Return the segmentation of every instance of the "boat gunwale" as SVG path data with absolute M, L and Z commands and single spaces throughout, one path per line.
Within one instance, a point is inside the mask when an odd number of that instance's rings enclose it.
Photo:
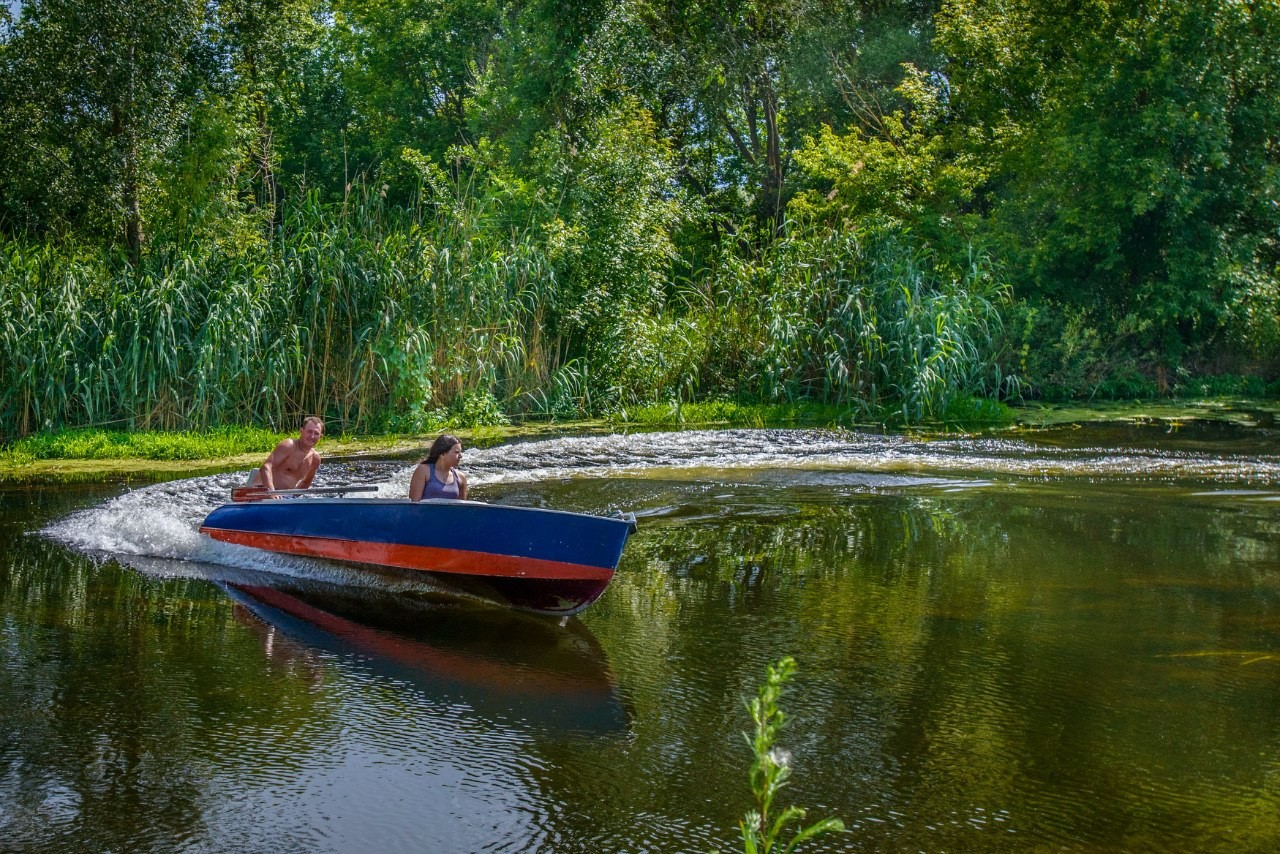
M 517 505 L 498 504 L 470 499 L 428 498 L 414 501 L 406 497 L 377 497 L 359 498 L 313 497 L 304 494 L 287 496 L 275 499 L 265 498 L 246 501 L 226 501 L 213 510 L 219 510 L 226 507 L 271 506 L 293 507 L 296 500 L 326 504 L 357 505 L 385 505 L 464 506 L 481 507 L 505 511 L 518 511 L 589 518 L 628 524 L 633 534 L 636 529 L 636 520 L 634 512 L 613 511 L 610 515 L 596 513 Z

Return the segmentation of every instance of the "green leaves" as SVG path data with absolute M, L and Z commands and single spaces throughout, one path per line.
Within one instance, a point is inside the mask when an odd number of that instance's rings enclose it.
M 814 398 L 858 410 L 861 415 L 912 423 L 943 416 L 953 398 L 967 395 L 998 396 L 1016 390 L 996 366 L 1001 344 L 1000 310 L 1009 294 L 979 253 L 960 274 L 938 269 L 907 232 L 884 227 L 834 232 L 821 227 L 796 228 L 768 252 L 759 266 L 728 268 L 725 275 L 760 289 L 758 300 L 737 297 L 729 304 L 736 312 L 721 334 L 739 341 L 745 363 L 738 365 L 741 384 L 766 400 L 789 401 Z
M 180 341 L 182 324 L 210 318 L 198 348 L 211 365 L 239 343 L 227 329 L 262 324 L 263 364 L 309 391 L 274 389 L 274 407 L 314 395 L 331 376 L 290 323 L 276 328 L 262 289 L 295 288 L 311 322 L 322 318 L 309 286 L 362 317 L 344 324 L 355 372 L 336 393 L 357 409 L 385 393 L 426 417 L 468 389 L 484 387 L 505 408 L 663 404 L 707 393 L 759 401 L 818 399 L 920 419 L 948 410 L 950 399 L 1007 394 L 1013 386 L 993 364 L 1009 288 L 1027 303 L 1023 362 L 1039 382 L 1086 393 L 1109 361 L 1148 375 L 1215 364 L 1240 373 L 1274 370 L 1280 355 L 1280 4 L 1134 0 L 858 3 L 806 0 L 701 4 L 543 0 L 179 0 L 32 0 L 0 24 L 0 197 L 0 236 L 59 245 L 68 262 L 86 246 L 107 248 L 91 275 L 140 295 L 143 281 L 114 267 L 113 251 L 160 283 L 148 298 L 179 300 L 158 332 Z M 124 339 L 125 324 L 75 307 L 98 304 L 76 275 L 14 308 L 28 318 L 64 292 L 61 326 L 35 347 L 55 378 L 24 384 L 23 423 L 57 412 L 120 410 L 123 405 L 64 344 L 107 324 L 104 356 L 142 376 L 144 361 L 174 361 Z M 452 329 L 493 364 L 451 358 L 428 322 L 405 322 L 415 303 L 459 312 Z M 239 381 L 202 378 L 191 389 L 203 410 L 218 411 Z M 402 364 L 391 334 L 433 344 Z M 1088 349 L 1103 368 L 1058 370 Z M 985 265 L 987 257 L 1007 288 L 991 288 Z
M 756 696 L 746 704 L 755 730 L 743 734 L 754 756 L 749 775 L 755 806 L 745 814 L 739 825 L 745 854 L 767 854 L 777 851 L 789 854 L 805 842 L 823 834 L 844 831 L 844 825 L 839 819 L 829 818 L 795 829 L 789 839 L 783 837 L 790 826 L 803 821 L 807 811 L 794 805 L 788 806 L 773 814 L 775 800 L 783 787 L 787 785 L 791 775 L 790 754 L 777 746 L 781 731 L 787 720 L 780 703 L 785 685 L 794 675 L 797 664 L 789 655 L 768 667 L 765 681 L 760 687 Z
M 968 127 L 1001 131 L 984 149 L 993 175 L 985 190 L 994 207 L 987 229 L 1004 248 L 1019 292 L 1047 307 L 1059 303 L 1092 313 L 1115 334 L 1127 329 L 1126 347 L 1168 369 L 1209 349 L 1239 322 L 1243 305 L 1252 301 L 1260 277 L 1275 280 L 1280 249 L 1273 237 L 1280 227 L 1278 192 L 1275 152 L 1280 139 L 1280 9 L 1273 3 L 1194 4 L 1100 0 L 1074 8 L 1064 23 L 1062 5 L 1029 0 L 992 6 L 956 0 L 939 19 L 939 44 L 957 60 L 950 67 L 955 117 Z M 1242 348 L 1265 357 L 1262 336 Z
M 37 0 L 23 4 L 22 13 L 5 44 L 0 72 L 0 132 L 8 150 L 35 153 L 36 157 L 0 166 L 0 202 L 11 217 L 43 229 L 69 226 L 122 243 L 136 260 L 145 234 L 144 210 L 162 162 L 172 148 L 182 144 L 178 133 L 193 87 L 189 79 L 200 70 L 196 57 L 204 6 L 196 0 L 89 3 L 82 0 Z

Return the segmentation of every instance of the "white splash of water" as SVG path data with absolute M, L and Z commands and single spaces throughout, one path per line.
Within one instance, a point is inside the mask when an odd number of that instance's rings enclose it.
M 929 440 L 842 431 L 758 430 L 722 430 L 579 437 L 511 444 L 481 452 L 467 451 L 466 469 L 473 482 L 518 482 L 570 477 L 622 477 L 656 471 L 689 472 L 696 470 L 834 470 L 916 475 L 930 480 L 998 476 L 1025 478 L 1107 477 L 1111 478 L 1182 479 L 1280 485 L 1280 456 L 1218 455 L 1139 449 L 1091 448 L 1061 448 L 1014 439 L 953 438 Z
M 570 437 L 514 443 L 488 449 L 467 448 L 463 464 L 473 486 L 571 479 L 620 479 L 661 475 L 693 482 L 722 478 L 726 472 L 751 473 L 753 481 L 782 485 L 797 481 L 820 486 L 834 478 L 874 489 L 929 488 L 950 491 L 982 487 L 1004 480 L 1036 481 L 1058 479 L 1188 480 L 1227 489 L 1251 489 L 1273 497 L 1280 486 L 1280 455 L 1231 456 L 1125 448 L 1064 449 L 1016 439 L 953 438 L 929 440 L 841 431 L 740 429 Z M 226 500 L 231 487 L 243 483 L 243 473 L 230 473 L 164 483 L 134 490 L 52 524 L 43 533 L 82 551 L 129 557 L 190 561 L 304 575 L 323 562 L 292 558 L 214 541 L 197 532 L 203 517 Z M 390 471 L 380 467 L 375 498 L 405 498 L 415 462 Z M 369 471 L 345 466 L 342 474 L 369 477 Z M 328 486 L 324 468 L 315 485 Z M 332 564 L 325 572 L 346 573 Z

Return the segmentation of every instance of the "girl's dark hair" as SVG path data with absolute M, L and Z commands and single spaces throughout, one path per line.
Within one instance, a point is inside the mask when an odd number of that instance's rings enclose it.
M 452 448 L 455 444 L 460 444 L 460 440 L 454 436 L 449 434 L 444 434 L 437 438 L 433 443 L 426 458 L 422 460 L 422 464 L 434 465 L 440 456 Z

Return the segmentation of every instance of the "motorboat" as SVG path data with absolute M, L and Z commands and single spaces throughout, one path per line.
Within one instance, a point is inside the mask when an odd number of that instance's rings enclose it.
M 636 528 L 634 513 L 606 516 L 540 508 L 490 504 L 473 500 L 360 498 L 345 497 L 355 488 L 269 491 L 258 487 L 233 489 L 233 500 L 210 512 L 199 530 L 215 540 L 283 554 L 326 559 L 365 568 L 429 574 L 461 589 L 527 611 L 558 616 L 573 616 L 599 598 L 614 576 L 626 541 Z

